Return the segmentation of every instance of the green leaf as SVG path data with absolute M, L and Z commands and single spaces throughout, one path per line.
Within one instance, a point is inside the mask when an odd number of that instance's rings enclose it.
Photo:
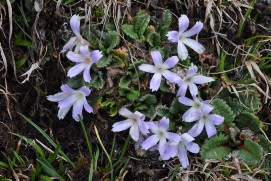
M 23 32 L 18 33 L 20 34 L 15 35 L 15 44 L 20 46 L 29 47 L 27 48 L 32 48 L 33 46 L 31 42 L 24 39 L 22 39 L 23 33 Z
M 107 54 L 108 53 L 112 50 L 117 46 L 119 42 L 118 33 L 115 31 L 109 31 L 106 37 L 103 41 L 103 45 L 106 50 Z
M 163 41 L 167 39 L 166 34 L 168 33 L 170 24 L 171 24 L 172 19 L 172 15 L 170 11 L 171 10 L 165 10 L 163 14 L 163 17 L 162 18 L 158 20 L 157 26 L 157 30 L 161 37 L 162 42 Z
M 155 95 L 149 94 L 147 94 L 143 96 L 138 100 L 141 102 L 148 105 L 152 105 L 157 103 L 157 100 Z
M 140 92 L 132 89 L 128 87 L 121 87 L 119 91 L 120 96 L 124 96 L 127 97 L 130 101 L 134 101 L 140 96 Z
M 261 123 L 258 117 L 255 115 L 251 113 L 247 112 L 243 112 L 239 114 L 235 120 L 236 124 L 237 127 L 240 128 L 247 128 L 247 127 L 249 128 L 256 133 L 259 132 L 261 132 L 259 128 L 260 127 L 260 123 Z
M 230 153 L 231 150 L 227 145 L 229 142 L 230 141 L 229 137 L 222 134 L 218 135 L 216 135 L 205 141 L 201 149 L 200 155 L 206 160 L 209 159 L 224 160 L 226 156 Z
M 153 105 L 152 105 L 148 107 L 149 108 L 141 112 L 147 117 L 150 118 L 155 114 L 155 109 Z
M 161 42 L 161 39 L 159 34 L 155 32 L 153 32 L 147 37 L 147 41 L 151 47 L 156 47 L 160 46 Z
M 37 158 L 37 161 L 42 165 L 44 170 L 45 170 L 45 172 L 51 176 L 56 177 L 62 181 L 66 180 L 54 169 L 54 168 L 46 159 L 42 158 Z
M 124 24 L 123 26 L 122 24 L 122 29 L 125 34 L 131 38 L 137 40 L 139 40 L 139 36 L 138 35 L 134 30 L 134 25 L 132 25 Z
M 178 101 L 178 98 L 174 98 L 174 99 L 171 104 L 169 112 L 174 115 L 178 115 L 179 114 L 184 113 L 184 110 L 185 112 L 187 108 L 185 107 L 187 106 L 185 106 Z
M 83 31 L 83 34 L 90 43 L 92 45 L 97 46 L 100 42 L 101 39 L 104 39 L 105 35 L 105 33 L 100 31 L 93 27 L 89 27 L 89 29 L 86 29 L 89 31 Z
M 168 113 L 169 115 L 169 108 L 166 106 L 162 105 L 158 105 L 156 108 L 156 111 L 157 115 L 163 117 L 167 115 Z
M 131 78 L 128 76 L 124 76 L 120 78 L 119 83 L 119 87 L 128 87 L 131 83 Z
M 219 125 L 219 130 L 224 130 L 224 127 L 229 128 L 233 126 L 234 116 L 233 112 L 230 107 L 226 104 L 226 102 L 220 99 L 214 99 L 212 102 L 212 104 L 214 108 L 213 112 L 216 114 L 220 115 L 220 116 L 224 117 L 224 121 L 223 124 Z
M 28 59 L 28 58 L 29 57 L 25 56 L 15 62 L 16 68 L 17 69 L 18 69 L 24 65 Z
M 249 139 L 246 139 L 244 142 L 244 144 L 237 153 L 237 157 L 242 161 L 248 164 L 249 165 L 255 165 L 259 163 L 262 160 L 263 156 L 263 148 L 257 143 Z
M 97 67 L 99 68 L 103 68 L 107 66 L 111 63 L 112 60 L 110 56 L 106 56 L 104 55 L 96 64 Z
M 148 26 L 148 24 L 150 20 L 150 14 L 149 16 L 146 12 L 142 11 L 139 11 L 135 17 L 134 20 L 134 30 L 137 34 L 140 39 L 143 39 L 143 35 Z
M 101 108 L 106 110 L 110 110 L 109 111 L 111 117 L 115 116 L 118 112 L 118 111 L 115 101 L 114 101 L 110 99 L 107 100 L 101 103 Z
M 97 72 L 93 72 L 91 75 L 92 79 L 90 83 L 90 87 L 91 86 L 98 90 L 102 88 L 103 88 L 103 87 L 105 83 L 105 81 L 104 81 L 102 76 L 103 76 L 102 72 L 98 71 Z
M 171 87 L 167 84 L 166 79 L 162 79 L 160 86 L 160 88 L 159 89 L 164 92 L 171 92 L 170 88 Z
M 69 81 L 67 83 L 71 88 L 76 89 L 77 89 L 85 85 L 84 82 L 84 81 L 81 74 L 79 75 L 78 75 L 67 80 Z

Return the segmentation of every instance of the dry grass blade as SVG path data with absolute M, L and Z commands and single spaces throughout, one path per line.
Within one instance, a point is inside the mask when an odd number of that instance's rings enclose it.
M 5 77 L 7 73 L 7 60 L 2 47 L 1 43 L 0 42 L 0 53 L 2 58 L 3 64 L 4 65 L 3 68 L 0 68 L 0 73 L 4 68 L 5 70 L 5 71 L 3 75 L 0 77 Z

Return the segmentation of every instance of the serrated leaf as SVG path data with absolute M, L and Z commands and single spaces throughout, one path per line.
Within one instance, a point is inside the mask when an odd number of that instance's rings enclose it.
M 230 107 L 226 104 L 226 102 L 220 99 L 214 99 L 212 102 L 212 104 L 214 108 L 213 112 L 216 114 L 220 115 L 220 116 L 224 117 L 224 120 L 223 124 L 219 125 L 218 128 L 220 130 L 224 130 L 225 126 L 227 127 L 225 128 L 229 128 L 233 126 L 234 116 L 233 112 Z
M 230 153 L 231 149 L 227 146 L 230 140 L 229 137 L 222 134 L 218 135 L 216 135 L 205 141 L 202 147 L 201 146 L 201 151 L 200 153 L 202 157 L 206 160 L 209 159 L 224 160 L 226 156 Z
M 259 127 L 261 122 L 260 122 L 259 118 L 255 115 L 251 113 L 247 112 L 243 112 L 239 114 L 235 120 L 236 124 L 237 127 L 241 129 L 242 128 L 247 128 L 247 127 L 249 128 L 256 133 L 261 131 L 260 130 Z
M 124 96 L 128 98 L 130 101 L 134 101 L 140 96 L 140 92 L 127 87 L 121 87 L 119 91 L 120 96 Z
M 119 42 L 118 33 L 115 31 L 109 31 L 105 39 L 104 38 L 102 45 L 103 43 L 104 48 L 105 48 L 107 53 L 108 53 L 116 47 Z
M 162 79 L 159 89 L 164 92 L 171 92 L 170 87 L 166 82 L 166 79 Z
M 151 47 L 156 47 L 160 46 L 161 42 L 161 39 L 159 34 L 155 32 L 153 32 L 147 37 L 147 41 Z
M 105 81 L 103 79 L 102 74 L 103 76 L 102 72 L 98 71 L 99 72 L 95 72 L 91 74 L 92 81 L 91 79 L 90 86 L 91 86 L 98 90 L 102 88 L 103 88 L 103 87 L 105 83 Z
M 124 24 L 123 26 L 122 24 L 122 29 L 125 34 L 131 38 L 137 40 L 139 40 L 139 36 L 138 35 L 134 30 L 134 25 L 132 25 Z
M 84 32 L 83 35 L 90 43 L 91 45 L 95 45 L 96 46 L 100 43 L 100 39 L 104 39 L 105 35 L 105 33 L 100 31 L 93 27 L 89 27 L 88 31 L 82 31 Z
M 167 106 L 161 105 L 159 105 L 156 107 L 156 111 L 157 115 L 162 117 L 166 116 L 169 112 L 169 108 Z
M 138 12 L 134 19 L 134 30 L 137 34 L 139 38 L 139 39 L 143 39 L 143 35 L 148 26 L 148 24 L 150 20 L 150 15 L 149 15 L 146 13 L 142 11 Z
M 128 87 L 131 83 L 131 78 L 128 76 L 124 76 L 120 78 L 119 83 L 119 87 Z
M 91 97 L 88 102 L 89 102 L 89 103 L 93 109 L 93 114 L 96 114 L 98 111 L 100 107 L 102 100 L 102 96 L 100 95 L 91 94 Z
M 244 142 L 244 144 L 237 153 L 237 157 L 242 161 L 248 164 L 249 165 L 255 165 L 261 161 L 263 157 L 263 148 L 257 143 L 249 139 L 246 139 Z
M 110 99 L 108 100 L 107 100 L 101 103 L 101 108 L 106 110 L 110 110 L 109 111 L 111 117 L 115 116 L 118 112 L 115 101 L 114 101 Z
M 171 104 L 170 109 L 171 110 L 169 110 L 171 114 L 176 115 L 184 113 L 187 108 L 182 104 L 178 101 L 178 98 L 174 98 L 174 99 Z
M 67 83 L 71 88 L 76 89 L 77 89 L 85 85 L 84 82 L 82 75 L 80 75 L 82 74 L 78 75 L 67 80 L 69 81 Z
M 170 11 L 169 10 L 165 10 L 163 14 L 163 17 L 162 18 L 158 20 L 157 27 L 157 31 L 160 35 L 161 36 L 161 40 L 164 41 L 166 38 L 167 40 L 166 34 L 168 33 L 170 24 L 171 24 L 172 19 L 172 15 Z
M 99 68 L 103 68 L 107 66 L 111 63 L 112 59 L 111 58 L 107 56 L 103 56 L 96 64 L 97 67 Z
M 155 114 L 155 109 L 153 105 L 152 105 L 148 107 L 149 108 L 141 112 L 147 117 L 150 118 Z
M 155 95 L 149 94 L 147 94 L 143 96 L 138 100 L 147 105 L 152 105 L 157 103 L 157 100 Z

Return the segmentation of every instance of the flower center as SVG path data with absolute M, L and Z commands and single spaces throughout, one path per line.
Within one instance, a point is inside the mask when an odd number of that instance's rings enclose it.
M 193 107 L 197 110 L 201 108 L 202 104 L 199 102 L 194 102 L 194 103 Z
M 160 129 L 158 129 L 157 133 L 156 133 L 159 139 L 165 139 L 166 138 L 166 134 L 164 130 Z
M 179 33 L 179 41 L 181 41 L 187 37 L 183 36 L 183 33 Z
M 158 66 L 157 65 L 156 70 L 158 73 L 163 73 L 165 69 L 163 66 Z
M 184 82 L 186 82 L 188 84 L 192 82 L 192 76 L 187 76 L 189 77 L 185 77 Z
M 91 56 L 86 56 L 85 58 L 85 62 L 83 63 L 88 64 L 92 64 L 93 61 L 92 60 L 90 57 Z
M 206 122 L 207 121 L 209 120 L 209 116 L 205 114 L 202 115 L 202 120 Z
M 76 95 L 76 99 L 79 100 L 81 100 L 85 98 L 85 94 L 83 92 L 79 91 L 78 91 Z

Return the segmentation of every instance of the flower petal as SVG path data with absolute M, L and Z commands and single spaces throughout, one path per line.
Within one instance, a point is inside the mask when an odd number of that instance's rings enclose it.
M 90 83 L 91 79 L 90 72 L 91 65 L 89 65 L 85 67 L 83 74 L 84 81 Z
M 165 153 L 167 144 L 166 139 L 163 139 L 159 141 L 159 148 L 158 149 L 161 157 L 163 157 L 164 153 Z
M 198 144 L 191 142 L 185 145 L 186 149 L 190 152 L 193 153 L 197 154 L 195 153 L 199 153 L 200 148 Z
M 201 31 L 203 27 L 203 23 L 198 21 L 199 22 L 195 22 L 197 23 L 189 30 L 185 32 L 184 32 L 183 36 L 188 37 L 190 37 L 197 34 Z
M 70 107 L 73 105 L 76 100 L 76 97 L 74 93 L 73 95 L 71 95 L 65 99 L 61 101 L 59 101 L 58 106 L 59 108 Z
M 200 75 L 195 75 L 193 78 L 193 82 L 197 84 L 202 84 L 214 81 L 214 78 Z
M 179 146 L 179 148 L 178 157 L 181 163 L 183 168 L 187 168 L 187 167 L 189 164 L 188 156 L 187 155 L 187 151 L 185 147 L 183 146 L 185 145 L 183 145 Z
M 215 127 L 212 123 L 208 121 L 209 122 L 205 122 L 206 134 L 207 132 L 208 138 L 209 138 L 217 133 L 217 131 Z
M 141 145 L 144 150 L 147 150 L 157 144 L 159 140 L 156 136 L 157 135 L 153 135 L 151 136 L 145 140 L 142 144 L 143 145 Z
M 89 96 L 91 92 L 91 91 L 88 87 L 84 86 L 82 86 L 79 90 L 83 92 L 85 96 Z
M 197 66 L 193 65 L 192 64 L 189 68 L 188 73 L 187 71 L 187 76 L 193 76 L 197 73 L 198 69 Z
M 204 122 L 201 120 L 200 120 L 187 132 L 193 137 L 197 137 L 202 131 L 204 127 Z
M 96 50 L 95 50 L 91 52 L 90 57 L 93 62 L 94 63 L 98 62 L 102 57 L 103 56 L 101 52 L 102 51 Z
M 63 119 L 66 115 L 70 109 L 72 105 L 70 105 L 70 106 L 62 108 L 59 109 L 58 113 L 58 117 L 59 119 Z
M 185 133 L 181 135 L 181 140 L 185 145 L 195 140 L 190 134 L 186 133 Z
M 80 115 L 82 119 L 82 113 L 84 102 L 84 100 L 80 99 L 79 99 L 74 103 L 73 108 L 72 116 L 74 120 L 79 121 L 79 115 Z
M 188 51 L 184 44 L 180 41 L 179 40 L 177 49 L 178 53 L 178 57 L 182 60 L 186 60 L 188 56 Z
M 66 55 L 67 58 L 71 61 L 76 63 L 80 63 L 85 61 L 85 57 L 80 54 L 75 53 L 71 51 L 69 51 Z
M 193 122 L 200 119 L 199 115 L 197 113 L 194 108 L 191 108 L 183 114 L 182 118 L 184 121 L 185 122 Z
M 178 144 L 173 143 L 173 144 L 171 143 L 167 145 L 167 148 L 162 158 L 163 160 L 167 160 L 171 158 L 171 157 L 175 157 L 177 155 L 178 151 Z
M 84 45 L 86 46 L 80 46 L 80 54 L 87 57 L 90 56 L 90 53 L 88 45 Z
M 128 109 L 123 107 L 123 109 L 122 107 L 119 111 L 119 114 L 123 116 L 123 117 L 130 118 L 133 116 L 133 113 L 129 110 Z
M 185 96 L 187 89 L 188 88 L 186 84 L 182 83 L 179 88 L 177 94 L 177 96 Z
M 161 74 L 171 83 L 177 83 L 181 81 L 181 77 L 177 75 L 177 74 L 172 72 L 168 70 L 163 70 L 165 71 Z
M 193 106 L 194 105 L 194 101 L 184 96 L 180 97 L 178 98 L 180 99 L 178 99 L 180 103 L 181 103 L 188 106 Z
M 146 123 L 151 131 L 152 133 L 156 133 L 158 129 L 158 127 L 154 122 L 150 121 L 148 122 L 146 122 Z
M 177 56 L 173 56 L 169 58 L 162 64 L 165 65 L 167 66 L 167 69 L 171 69 L 172 68 L 177 64 L 179 60 Z
M 164 117 L 159 121 L 158 126 L 160 128 L 164 128 L 162 129 L 167 130 L 169 127 L 169 119 L 165 117 Z
M 189 20 L 187 16 L 185 15 L 180 15 L 182 16 L 178 19 L 179 29 L 179 33 L 182 33 L 188 28 L 189 24 Z
M 63 92 L 70 93 L 74 92 L 75 90 L 70 87 L 66 84 L 65 84 L 60 87 Z
M 189 89 L 192 96 L 194 96 L 198 95 L 198 88 L 197 87 L 194 83 L 190 83 L 189 85 Z
M 139 70 L 150 73 L 156 73 L 156 71 L 155 66 L 147 64 L 143 64 L 139 66 Z
M 139 139 L 139 131 L 138 126 L 134 125 L 132 125 L 129 132 L 130 135 L 134 141 L 138 141 Z
M 158 51 L 152 51 L 151 54 L 151 56 L 156 67 L 157 66 L 158 66 L 162 64 L 163 62 L 161 61 L 163 61 L 161 53 Z
M 209 114 L 214 108 L 209 104 L 203 104 L 201 110 L 201 112 L 205 114 Z
M 80 64 L 77 64 L 70 69 L 69 70 L 67 76 L 69 77 L 73 77 L 81 73 L 86 67 L 86 65 L 82 63 L 78 63 Z
M 112 129 L 113 132 L 118 132 L 128 129 L 130 126 L 131 128 L 132 123 L 131 123 L 130 119 L 128 119 L 121 121 L 117 122 L 112 125 L 113 128 Z
M 176 133 L 166 132 L 167 136 L 167 139 L 171 141 L 172 142 L 179 143 L 181 139 L 180 135 Z
M 147 123 L 141 120 L 139 122 L 139 128 L 141 132 L 143 135 L 147 135 L 149 132 L 149 128 L 148 124 L 145 124 Z
M 88 103 L 86 99 L 84 102 L 84 108 L 88 113 L 92 113 L 93 111 L 93 109 Z
M 191 48 L 199 54 L 203 53 L 205 50 L 205 49 L 201 44 L 194 40 L 189 38 L 185 38 L 182 40 L 182 44 L 183 43 Z
M 138 120 L 145 120 L 145 115 L 138 111 L 137 110 L 134 114 L 135 118 Z
M 63 92 L 62 92 L 52 95 L 47 96 L 47 99 L 52 102 L 56 102 L 61 101 L 65 99 L 70 96 L 70 94 Z
M 167 36 L 169 41 L 174 42 L 178 42 L 179 36 L 179 32 L 177 31 L 169 31 L 166 36 Z
M 68 50 L 70 50 L 74 47 L 76 43 L 75 44 L 76 37 L 71 37 L 69 40 L 64 46 L 60 53 L 62 53 Z
M 157 91 L 159 89 L 161 82 L 162 76 L 163 75 L 159 73 L 155 73 L 152 78 L 150 82 L 150 89 L 153 91 Z
M 71 28 L 74 33 L 74 34 L 78 36 L 78 35 L 81 36 L 80 33 L 80 16 L 76 15 L 73 15 L 70 20 L 70 24 Z
M 209 117 L 210 115 L 210 120 L 213 125 L 219 125 L 223 123 L 224 119 L 225 118 L 221 116 L 216 114 L 210 114 Z

